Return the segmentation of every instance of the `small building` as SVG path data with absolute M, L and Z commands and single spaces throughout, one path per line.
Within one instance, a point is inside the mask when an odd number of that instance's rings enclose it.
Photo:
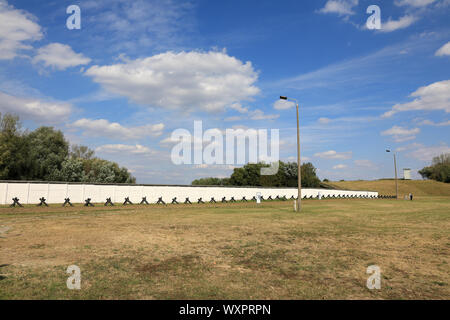
M 411 180 L 411 169 L 409 168 L 404 168 L 403 171 L 403 176 L 404 180 Z

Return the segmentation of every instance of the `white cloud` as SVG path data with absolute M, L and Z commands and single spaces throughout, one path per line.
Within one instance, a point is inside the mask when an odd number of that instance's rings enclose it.
M 376 166 L 372 161 L 365 159 L 361 160 L 355 160 L 354 162 L 356 166 L 360 167 L 371 168 L 375 168 Z
M 367 86 L 379 83 L 381 81 L 384 83 L 389 82 L 394 83 L 398 76 L 394 69 L 384 67 L 403 61 L 404 57 L 398 53 L 406 49 L 411 54 L 423 49 L 425 45 L 427 47 L 433 45 L 433 36 L 427 35 L 419 41 L 415 38 L 389 46 L 383 48 L 370 54 L 354 58 L 326 66 L 316 70 L 296 76 L 275 81 L 269 85 L 278 88 L 278 90 L 286 90 L 286 88 L 297 90 L 308 90 L 318 88 L 321 90 L 333 88 L 340 88 L 340 90 L 348 90 L 356 86 Z M 373 69 L 374 64 L 380 68 Z
M 230 105 L 230 108 L 239 112 L 240 113 L 246 113 L 248 112 L 248 108 L 244 107 L 239 103 L 232 103 L 234 104 Z
M 415 139 L 415 135 L 419 133 L 420 129 L 419 128 L 409 129 L 397 126 L 393 126 L 393 127 L 389 129 L 382 132 L 381 131 L 381 135 L 386 136 L 392 136 L 396 142 L 402 142 Z
M 71 127 L 83 130 L 85 134 L 92 135 L 98 135 L 125 140 L 144 138 L 150 136 L 156 137 L 161 135 L 164 128 L 164 124 L 163 123 L 132 127 L 125 127 L 115 122 L 110 122 L 104 119 L 99 119 L 95 120 L 82 118 L 76 121 L 69 126 Z
M 382 135 L 409 135 L 416 134 L 420 132 L 420 128 L 408 129 L 401 127 L 397 126 L 393 126 L 393 127 L 389 129 L 382 132 Z
M 187 111 L 220 111 L 233 104 L 245 100 L 250 100 L 260 91 L 254 84 L 259 76 L 253 69 L 251 62 L 242 63 L 241 61 L 222 52 L 211 51 L 206 53 L 193 51 L 176 53 L 168 52 L 141 59 L 131 60 L 124 63 L 106 66 L 93 66 L 86 71 L 86 75 L 93 77 L 94 81 L 101 84 L 105 89 L 115 94 L 121 95 L 140 105 Z
M 273 120 L 279 118 L 280 114 L 265 114 L 263 110 L 258 109 L 252 110 L 246 107 L 245 108 L 239 103 L 234 103 L 228 107 L 237 111 L 243 115 L 241 116 L 233 116 L 225 118 L 224 120 L 228 122 L 235 121 L 246 120 L 244 119 L 251 120 Z
M 321 13 L 334 13 L 340 15 L 340 16 L 345 15 L 354 15 L 353 8 L 358 5 L 358 0 L 328 0 L 323 8 L 318 11 Z
M 243 117 L 239 116 L 232 116 L 230 117 L 226 117 L 224 120 L 224 121 L 229 122 L 240 121 L 244 119 Z
M 36 63 L 43 62 L 46 67 L 51 67 L 55 68 L 59 70 L 64 70 L 70 67 L 74 67 L 80 65 L 86 65 L 92 60 L 80 53 L 75 53 L 70 46 L 64 44 L 58 43 L 52 43 L 38 49 L 37 54 L 33 59 L 33 62 Z
M 296 162 L 297 164 L 297 157 L 295 156 L 296 157 L 292 156 L 288 156 L 290 157 L 287 157 L 288 162 Z M 305 156 L 301 156 L 301 162 L 303 163 L 307 162 L 311 160 L 309 157 Z
M 12 59 L 19 55 L 19 51 L 32 49 L 31 45 L 25 44 L 28 42 L 40 40 L 43 36 L 40 26 L 35 21 L 36 19 L 30 14 L 22 10 L 16 9 L 3 0 L 0 0 L 0 60 L 7 60 Z
M 191 1 L 156 0 L 148 1 L 138 0 L 134 1 L 118 0 L 99 1 L 95 0 L 83 1 L 82 10 L 87 10 L 82 19 L 92 28 L 106 30 L 107 37 L 102 37 L 97 34 L 88 39 L 96 44 L 100 42 L 104 45 L 106 50 L 114 51 L 122 53 L 123 51 L 141 53 L 143 49 L 152 48 L 160 52 L 169 47 L 173 48 L 185 44 L 190 47 L 189 34 L 194 29 L 196 24 L 194 10 L 196 5 Z
M 352 153 L 351 151 L 347 152 L 337 152 L 333 150 L 329 150 L 329 151 L 319 153 L 315 153 L 314 156 L 317 157 L 327 159 L 343 159 L 341 160 L 349 159 L 352 157 Z
M 438 56 L 449 56 L 450 54 L 450 41 L 449 41 L 439 49 L 436 51 L 435 55 Z
M 336 169 L 340 170 L 338 169 L 343 169 L 347 168 L 347 165 L 343 164 L 340 164 L 333 166 L 333 169 L 337 170 Z
M 422 125 L 427 125 L 439 127 L 442 126 L 449 126 L 450 124 L 450 120 L 445 121 L 436 123 L 430 120 L 424 120 L 420 122 L 417 124 Z
M 415 98 L 413 101 L 402 104 L 397 104 L 393 106 L 391 110 L 383 114 L 382 117 L 390 117 L 396 113 L 404 111 L 419 110 L 425 110 L 429 111 L 434 110 L 443 110 L 448 113 L 450 112 L 450 80 L 443 81 L 437 82 L 431 84 L 427 86 L 421 87 L 411 94 L 410 97 Z
M 29 119 L 39 122 L 52 123 L 60 122 L 68 118 L 72 110 L 72 106 L 68 103 L 60 102 L 45 101 L 34 98 L 23 98 L 14 96 L 0 92 L 0 111 L 16 114 L 22 118 Z
M 445 144 L 443 144 L 435 146 L 425 146 L 421 144 L 414 144 L 408 147 L 405 147 L 405 150 L 413 150 L 407 154 L 409 155 L 408 156 L 422 161 L 426 161 L 431 162 L 432 159 L 437 156 L 444 153 L 450 153 L 450 147 Z
M 294 107 L 295 107 L 295 103 L 291 101 L 284 100 L 278 99 L 280 100 L 275 101 L 273 105 L 273 108 L 276 110 L 285 110 L 290 109 Z
M 250 112 L 250 119 L 253 120 L 273 120 L 279 118 L 280 115 L 278 114 L 265 114 L 262 110 L 258 109 L 255 110 L 251 111 Z
M 419 148 L 419 147 L 423 147 L 423 145 L 419 143 L 410 143 L 412 144 L 402 146 L 395 149 L 397 150 L 394 151 L 401 152 L 402 152 Z
M 95 151 L 99 153 L 118 153 L 120 154 L 125 153 L 129 153 L 137 155 L 137 154 L 144 155 L 148 155 L 153 154 L 156 152 L 149 148 L 138 144 L 134 145 L 114 144 L 105 144 L 107 145 L 103 145 L 96 148 Z
M 397 20 L 392 20 L 390 17 L 387 22 L 383 23 L 381 28 L 380 31 L 385 32 L 391 32 L 397 30 L 406 28 L 413 24 L 414 22 L 418 20 L 416 17 L 408 15 L 402 17 Z
M 397 0 L 393 3 L 398 6 L 404 6 L 419 7 L 423 7 L 428 5 L 434 2 L 436 0 Z
M 327 124 L 331 122 L 332 120 L 328 118 L 324 117 L 322 117 L 318 119 L 318 122 L 321 124 Z

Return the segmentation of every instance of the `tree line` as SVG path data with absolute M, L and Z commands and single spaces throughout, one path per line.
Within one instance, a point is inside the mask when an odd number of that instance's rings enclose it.
M 252 186 L 275 187 L 298 187 L 298 167 L 296 162 L 287 162 L 279 161 L 279 171 L 274 175 L 260 175 L 261 168 L 265 167 L 269 167 L 269 165 L 264 163 L 247 164 L 240 168 L 235 168 L 229 178 L 213 178 L 215 177 L 197 179 L 192 181 L 192 185 L 206 185 L 239 186 Z M 309 162 L 301 165 L 301 183 L 302 187 L 315 188 L 321 187 L 321 182 L 316 173 L 316 168 Z
M 60 130 L 56 130 L 52 127 L 42 126 L 32 131 L 23 130 L 18 116 L 8 114 L 2 115 L 0 112 L 0 180 L 30 180 L 99 183 L 135 183 L 136 179 L 131 175 L 125 167 L 120 167 L 117 163 L 94 157 L 94 151 L 85 146 L 73 145 L 71 147 Z
M 423 177 L 422 178 L 435 180 L 441 182 L 450 183 L 450 153 L 447 153 L 433 158 L 431 166 L 425 167 L 421 170 L 417 172 Z

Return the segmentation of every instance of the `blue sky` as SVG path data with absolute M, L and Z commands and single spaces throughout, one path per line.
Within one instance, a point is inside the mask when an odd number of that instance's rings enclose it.
M 393 176 L 392 156 L 384 151 L 388 147 L 398 152 L 398 168 L 413 168 L 413 176 L 435 156 L 450 151 L 450 0 L 405 0 L 383 1 L 348 0 L 262 1 L 126 1 L 122 0 L 100 1 L 0 1 L 0 112 L 14 112 L 22 118 L 25 127 L 31 129 L 41 125 L 50 125 L 63 131 L 71 143 L 84 144 L 95 150 L 97 155 L 128 167 L 140 183 L 189 183 L 196 178 L 211 176 L 228 176 L 234 167 L 227 165 L 173 165 L 170 159 L 172 144 L 168 141 L 173 129 L 182 128 L 192 131 L 194 120 L 202 120 L 204 129 L 250 128 L 280 130 L 280 158 L 289 161 L 296 161 L 296 134 L 295 109 L 292 104 L 281 104 L 277 98 L 283 94 L 300 101 L 302 161 L 311 161 L 317 168 L 321 179 L 375 179 Z M 367 7 L 376 4 L 381 9 L 381 30 L 366 29 Z M 77 4 L 81 10 L 81 29 L 68 30 L 66 8 Z

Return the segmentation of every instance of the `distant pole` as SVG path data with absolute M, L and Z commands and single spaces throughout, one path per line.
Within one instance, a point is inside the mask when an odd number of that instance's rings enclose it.
M 395 152 L 391 152 L 393 153 L 394 164 L 395 176 L 395 181 L 396 195 L 396 199 L 398 199 L 398 186 L 397 171 L 396 158 L 396 154 Z M 390 153 L 391 151 L 390 149 L 386 149 L 386 152 Z
M 397 172 L 396 157 L 395 151 L 393 154 L 394 156 L 394 161 L 395 173 L 395 177 L 396 193 L 396 199 L 398 199 L 398 187 Z
M 280 96 L 280 99 L 285 100 L 295 101 L 296 105 L 297 126 L 297 155 L 298 175 L 298 194 L 297 205 L 295 211 L 300 213 L 301 209 L 301 163 L 300 146 L 300 142 L 299 121 L 299 105 L 297 100 L 288 98 L 285 96 Z
M 299 106 L 297 102 L 296 106 L 297 120 L 297 152 L 298 172 L 298 200 L 297 212 L 301 212 L 301 165 L 300 146 L 300 142 L 299 123 Z

